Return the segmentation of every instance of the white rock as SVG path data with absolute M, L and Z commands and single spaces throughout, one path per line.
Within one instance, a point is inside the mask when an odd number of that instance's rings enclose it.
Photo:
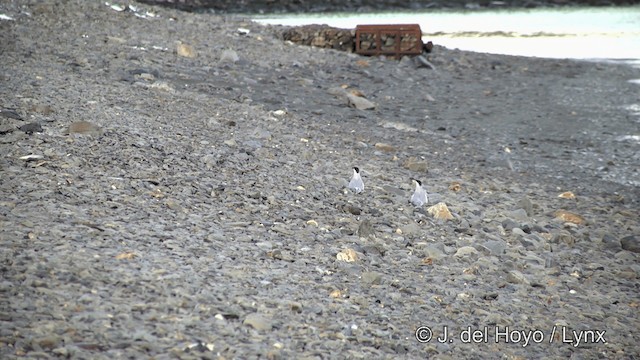
M 222 53 L 220 57 L 219 63 L 223 64 L 226 63 L 235 63 L 239 61 L 239 57 L 237 53 L 233 50 L 231 49 L 227 49 L 222 52 Z
M 473 247 L 469 246 L 466 246 L 459 248 L 454 255 L 454 256 L 459 257 L 463 257 L 476 254 L 479 252 Z

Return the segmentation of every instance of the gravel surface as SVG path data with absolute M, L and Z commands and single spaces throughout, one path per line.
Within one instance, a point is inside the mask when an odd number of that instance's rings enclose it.
M 429 358 L 448 359 L 637 358 L 640 354 L 640 274 L 639 91 L 628 79 L 640 78 L 640 70 L 624 65 L 500 56 L 435 48 L 429 59 L 436 70 L 420 67 L 413 59 L 391 60 L 287 44 L 279 39 L 280 28 L 262 26 L 239 18 L 187 13 L 139 4 L 136 11 L 116 11 L 102 1 L 71 0 L 57 3 L 0 1 L 0 12 L 15 20 L 0 20 L 0 153 L 0 262 L 0 358 L 57 358 L 366 359 Z M 414 189 L 410 178 L 421 179 L 430 203 L 416 209 L 408 203 Z M 356 165 L 360 170 L 366 189 L 358 195 L 345 189 Z M 354 108 L 370 102 L 376 106 L 368 111 Z M 430 332 L 431 342 L 417 341 Z
M 390 11 L 403 10 L 451 8 L 462 8 L 474 10 L 478 9 L 522 7 L 527 8 L 542 7 L 595 6 L 630 5 L 639 4 L 639 0 L 502 0 L 498 1 L 490 0 L 348 0 L 253 0 L 249 1 L 227 0 L 139 0 L 143 3 L 161 5 L 191 11 L 204 11 L 220 13 L 263 13 L 284 12 L 355 11 L 362 12 L 378 10 Z

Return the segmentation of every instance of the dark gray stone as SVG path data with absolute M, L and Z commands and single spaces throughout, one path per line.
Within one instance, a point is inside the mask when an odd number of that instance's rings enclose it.
M 635 235 L 631 235 L 629 236 L 623 237 L 620 241 L 621 247 L 622 249 L 636 253 L 640 253 L 640 237 Z

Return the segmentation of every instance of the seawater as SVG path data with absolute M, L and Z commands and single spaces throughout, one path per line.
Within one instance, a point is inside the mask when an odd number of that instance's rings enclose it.
M 627 6 L 625 7 L 574 7 L 519 9 L 437 10 L 430 10 L 406 12 L 350 13 L 325 13 L 273 15 L 254 15 L 249 17 L 260 23 L 294 26 L 312 24 L 326 24 L 330 26 L 342 28 L 354 28 L 359 24 L 418 23 L 423 31 L 423 39 L 448 48 L 490 53 L 552 58 L 597 59 L 622 60 L 637 64 L 640 60 L 640 6 Z

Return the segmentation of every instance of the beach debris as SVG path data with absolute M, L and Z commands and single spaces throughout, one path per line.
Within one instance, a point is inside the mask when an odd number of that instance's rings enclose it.
M 357 25 L 355 32 L 355 45 L 356 53 L 363 55 L 368 55 L 377 56 L 382 55 L 393 56 L 398 59 L 405 55 L 419 55 L 423 52 L 422 33 L 419 24 L 391 24 L 387 25 Z
M 29 155 L 27 155 L 19 157 L 20 160 L 29 161 L 33 161 L 43 159 L 44 157 L 43 155 L 31 154 Z

